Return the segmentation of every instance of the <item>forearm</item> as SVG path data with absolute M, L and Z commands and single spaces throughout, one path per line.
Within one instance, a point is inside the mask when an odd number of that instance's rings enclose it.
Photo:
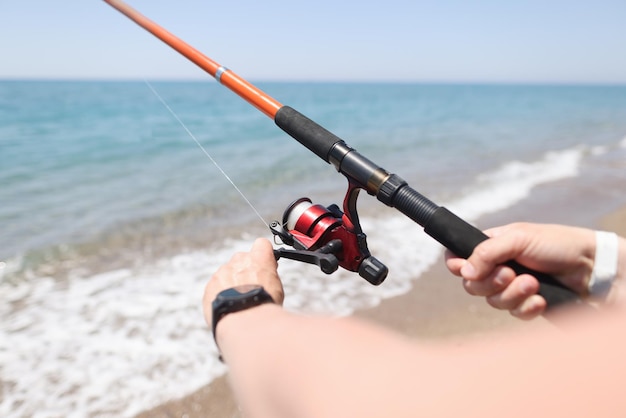
M 245 416 L 258 417 L 286 416 L 288 405 L 281 405 L 291 397 L 275 398 L 273 392 L 284 390 L 286 394 L 289 389 L 283 382 L 288 380 L 286 374 L 290 371 L 288 359 L 282 357 L 282 353 L 289 355 L 293 354 L 285 350 L 285 345 L 271 344 L 274 342 L 291 340 L 283 336 L 292 334 L 290 315 L 277 305 L 267 304 L 255 308 L 227 315 L 219 323 L 216 330 L 216 339 L 224 360 L 229 366 L 229 376 L 232 387 Z
M 238 400 L 247 416 L 256 417 L 386 416 L 400 398 L 412 398 L 415 387 L 404 385 L 388 386 L 401 381 L 410 382 L 425 370 L 417 364 L 424 359 L 433 357 L 421 356 L 415 345 L 403 337 L 353 319 L 304 317 L 286 312 L 276 305 L 264 305 L 253 309 L 224 317 L 217 328 L 218 342 L 230 371 L 231 384 Z
M 393 417 L 436 416 L 497 417 L 507 410 L 510 416 L 557 415 L 575 417 L 598 416 L 620 416 L 626 405 L 625 398 L 620 395 L 622 377 L 626 371 L 622 360 L 626 342 L 622 333 L 614 331 L 624 327 L 626 316 L 623 308 L 607 317 L 578 316 L 571 319 L 577 323 L 576 331 L 563 334 L 547 329 L 526 335 L 503 335 L 498 338 L 469 342 L 459 347 L 416 345 L 385 331 L 351 319 L 309 318 L 289 314 L 276 305 L 263 306 L 225 317 L 218 327 L 218 341 L 230 369 L 231 384 L 245 416 L 254 418 L 309 417 Z

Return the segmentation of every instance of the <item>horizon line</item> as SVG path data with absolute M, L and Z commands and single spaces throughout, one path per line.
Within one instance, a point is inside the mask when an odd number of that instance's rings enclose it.
M 420 80 L 401 79 L 397 80 L 389 79 L 280 79 L 249 78 L 255 83 L 334 84 L 383 84 L 446 85 L 498 85 L 541 86 L 613 86 L 617 87 L 626 86 L 626 81 L 607 81 L 571 80 L 567 81 L 547 80 L 447 80 L 426 79 Z M 167 82 L 190 83 L 211 81 L 220 84 L 211 76 L 207 74 L 207 78 L 191 77 L 93 77 L 88 76 L 64 77 L 0 76 L 0 82 L 122 82 Z

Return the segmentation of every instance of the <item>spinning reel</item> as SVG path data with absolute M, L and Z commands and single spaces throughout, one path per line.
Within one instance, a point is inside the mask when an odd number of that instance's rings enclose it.
M 380 285 L 387 276 L 388 268 L 374 257 L 370 253 L 367 247 L 366 236 L 362 231 L 356 209 L 356 202 L 360 188 L 350 182 L 343 204 L 343 211 L 335 204 L 325 207 L 319 204 L 313 204 L 309 198 L 300 198 L 288 206 L 283 215 L 282 224 L 274 220 L 270 225 L 271 232 L 285 244 L 295 249 L 280 248 L 274 251 L 275 259 L 286 258 L 319 266 L 324 273 L 330 274 L 337 270 L 339 266 L 349 271 L 358 272 L 360 276 L 373 285 Z

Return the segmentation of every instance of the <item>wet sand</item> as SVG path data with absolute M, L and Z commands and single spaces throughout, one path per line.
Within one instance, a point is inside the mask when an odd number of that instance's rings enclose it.
M 553 327 L 549 322 L 542 318 L 527 322 L 519 321 L 507 313 L 491 308 L 480 298 L 467 295 L 460 286 L 460 279 L 451 275 L 445 268 L 441 259 L 428 273 L 415 282 L 411 291 L 404 295 L 385 300 L 378 307 L 354 313 L 355 317 L 376 323 L 404 334 L 420 339 L 444 339 L 451 343 L 460 345 L 469 338 L 488 338 L 489 334 L 502 330 L 511 330 L 538 327 Z M 171 401 L 138 415 L 142 418 L 153 417 L 218 417 L 222 418 L 240 417 L 236 404 L 232 396 L 226 377 L 222 377 L 184 398 Z M 626 206 L 611 213 L 596 217 L 587 211 L 578 218 L 577 225 L 614 231 L 626 237 Z M 530 219 L 522 217 L 514 211 L 509 211 L 502 215 L 489 218 L 490 225 L 478 225 L 484 227 L 522 219 L 540 222 L 555 222 L 554 211 L 544 212 L 539 211 L 532 212 L 540 214 L 537 218 Z

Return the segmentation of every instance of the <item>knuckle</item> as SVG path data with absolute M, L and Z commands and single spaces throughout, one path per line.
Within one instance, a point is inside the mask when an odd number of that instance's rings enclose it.
M 477 295 L 474 283 L 468 280 L 463 280 L 462 283 L 465 290 L 465 291 L 471 295 L 475 296 Z
M 488 296 L 486 297 L 486 301 L 491 307 L 502 310 L 506 310 L 511 309 L 508 305 L 507 301 L 503 299 L 501 294 L 499 293 L 494 295 Z
M 480 260 L 488 260 L 490 256 L 491 251 L 489 247 L 490 247 L 490 243 L 488 239 L 477 246 L 474 250 L 472 255 L 476 257 Z

